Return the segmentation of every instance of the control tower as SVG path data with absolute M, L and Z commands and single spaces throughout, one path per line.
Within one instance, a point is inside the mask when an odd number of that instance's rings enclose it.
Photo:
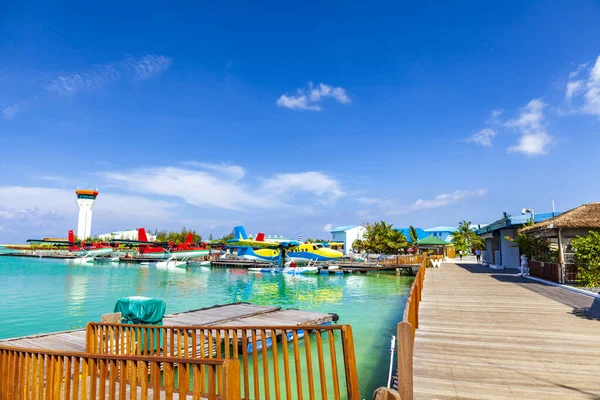
M 77 198 L 77 203 L 79 207 L 79 211 L 77 235 L 78 239 L 81 240 L 91 237 L 92 209 L 99 192 L 97 190 L 89 189 L 83 189 L 77 188 L 76 192 Z

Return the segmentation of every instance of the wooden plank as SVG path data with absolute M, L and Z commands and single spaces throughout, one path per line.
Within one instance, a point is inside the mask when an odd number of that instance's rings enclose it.
M 505 271 L 491 270 L 477 265 L 444 263 L 439 269 L 428 269 L 419 314 L 419 328 L 416 332 L 414 351 L 414 399 L 444 398 L 551 399 L 600 398 L 600 367 L 597 362 L 600 357 L 600 320 L 593 313 L 599 301 L 556 287 L 551 287 L 514 276 L 517 271 Z

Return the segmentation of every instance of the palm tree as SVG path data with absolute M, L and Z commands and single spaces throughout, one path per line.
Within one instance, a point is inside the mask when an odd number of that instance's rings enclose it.
M 415 227 L 411 226 L 409 226 L 409 234 L 411 242 L 411 246 L 413 249 L 418 255 L 418 239 L 419 241 L 418 233 Z
M 459 223 L 458 229 L 454 232 L 452 241 L 457 250 L 466 250 L 471 247 L 473 243 L 477 241 L 476 237 L 477 237 L 476 233 L 470 228 L 471 222 L 464 220 Z

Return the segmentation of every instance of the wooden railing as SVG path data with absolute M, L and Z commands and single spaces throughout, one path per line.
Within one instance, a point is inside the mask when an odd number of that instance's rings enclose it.
M 537 261 L 529 261 L 528 264 L 530 271 L 530 276 L 536 277 L 558 283 L 561 283 L 561 271 L 560 264 L 556 263 L 548 263 Z
M 231 358 L 240 359 L 241 365 L 238 378 L 243 388 L 243 397 L 247 399 L 280 398 L 339 399 L 343 396 L 349 399 L 360 399 L 352 332 L 350 325 L 312 326 L 237 327 L 233 326 L 156 326 L 89 323 L 87 327 L 87 351 L 91 353 L 114 354 L 132 354 L 151 357 L 167 356 L 188 359 L 205 357 L 211 359 Z M 338 368 L 338 364 L 343 366 L 343 371 Z
M 421 263 L 424 257 L 423 255 L 401 255 L 381 260 L 380 263 L 383 266 L 408 265 L 422 264 Z
M 179 398 L 236 400 L 240 399 L 239 370 L 239 361 L 235 359 L 186 359 L 167 357 L 150 357 L 111 355 L 50 351 L 2 346 L 0 350 L 0 400 L 50 399 L 81 400 L 110 399 L 147 399 L 150 393 L 154 399 L 164 398 L 172 399 L 174 394 Z
M 413 353 L 415 332 L 419 325 L 419 307 L 421 299 L 428 259 L 423 257 L 420 267 L 410 288 L 404 309 L 403 320 L 398 324 L 397 329 L 398 388 L 398 392 L 402 400 L 413 400 Z
M 565 278 L 566 282 L 577 282 L 578 268 L 577 264 L 571 263 L 566 263 L 564 264 L 565 272 Z

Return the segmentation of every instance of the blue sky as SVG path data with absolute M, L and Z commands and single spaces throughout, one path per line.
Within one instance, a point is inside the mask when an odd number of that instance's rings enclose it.
M 529 206 L 540 212 L 549 210 L 552 197 L 560 211 L 600 199 L 597 171 L 600 135 L 600 3 L 583 0 L 568 2 L 515 1 L 481 2 L 297 3 L 153 5 L 146 3 L 105 3 L 93 7 L 27 2 L 0 5 L 0 242 L 20 241 L 29 237 L 62 235 L 77 223 L 73 189 L 78 185 L 97 186 L 100 191 L 93 222 L 93 233 L 143 226 L 153 229 L 195 228 L 205 235 L 229 232 L 234 224 L 244 223 L 250 232 L 327 237 L 327 227 L 384 219 L 398 226 L 454 225 L 464 218 L 482 224 Z

